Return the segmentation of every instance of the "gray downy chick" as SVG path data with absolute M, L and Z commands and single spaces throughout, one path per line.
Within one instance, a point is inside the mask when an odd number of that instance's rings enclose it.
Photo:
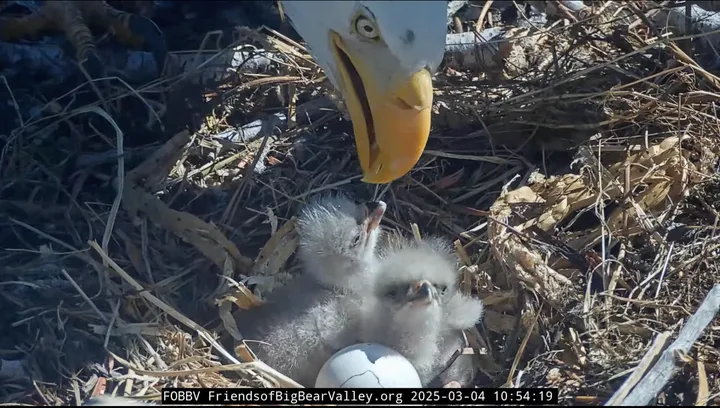
M 262 361 L 306 387 L 312 387 L 321 368 L 331 355 L 342 348 L 356 343 L 363 293 L 368 284 L 363 282 L 371 279 L 376 261 L 374 253 L 380 231 L 379 224 L 386 208 L 383 202 L 357 204 L 341 196 L 327 196 L 308 205 L 299 218 L 299 259 L 304 273 L 286 285 L 271 292 L 263 305 L 240 313 L 236 317 L 237 326 L 245 336 L 246 342 Z
M 304 271 L 323 286 L 347 289 L 352 291 L 354 285 L 359 284 L 363 286 L 373 275 L 377 265 L 375 250 L 381 232 L 379 225 L 386 209 L 386 203 L 379 201 L 362 204 L 356 203 L 341 195 L 329 195 L 320 197 L 309 203 L 302 211 L 297 222 L 299 237 L 298 257 Z
M 456 290 L 444 308 L 444 315 L 445 331 L 441 338 L 440 351 L 438 362 L 439 366 L 435 370 L 435 377 L 428 387 L 438 388 L 444 386 L 452 381 L 456 381 L 462 387 L 469 387 L 475 377 L 475 356 L 461 354 L 451 361 L 457 351 L 465 347 L 465 340 L 463 331 L 476 326 L 482 318 L 484 306 L 481 300 L 472 298 Z
M 364 306 L 363 329 L 363 341 L 381 343 L 398 351 L 411 361 L 417 370 L 423 385 L 427 385 L 444 370 L 447 360 L 462 343 L 462 330 L 471 327 L 480 319 L 482 312 L 482 302 L 462 295 L 457 288 L 457 261 L 448 242 L 438 238 L 429 238 L 419 242 L 408 240 L 397 240 L 386 252 L 377 272 L 372 297 Z M 458 377 L 459 371 L 463 378 L 472 376 L 474 369 L 471 365 L 445 370 L 444 379 Z

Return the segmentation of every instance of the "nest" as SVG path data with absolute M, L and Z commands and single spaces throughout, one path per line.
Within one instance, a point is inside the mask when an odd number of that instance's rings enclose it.
M 404 178 L 385 186 L 361 184 L 350 123 L 320 70 L 300 43 L 271 30 L 242 30 L 227 48 L 201 51 L 208 61 L 226 63 L 249 43 L 265 51 L 252 54 L 272 61 L 261 73 L 232 72 L 202 63 L 183 67 L 183 73 L 137 89 L 111 87 L 113 95 L 95 103 L 87 85 L 67 94 L 48 94 L 43 118 L 24 121 L 3 137 L 0 173 L 3 273 L 0 296 L 3 319 L 0 401 L 55 405 L 79 402 L 105 392 L 156 400 L 163 386 L 214 387 L 295 386 L 294 382 L 254 358 L 248 349 L 226 350 L 216 341 L 219 334 L 241 335 L 230 314 L 259 305 L 264 294 L 296 275 L 294 215 L 310 195 L 340 189 L 362 199 L 381 199 L 389 203 L 383 226 L 403 234 L 438 234 L 452 238 L 463 265 L 463 289 L 485 300 L 484 330 L 470 333 L 470 344 L 484 349 L 477 386 L 559 387 L 564 403 L 597 405 L 608 400 L 654 347 L 657 336 L 674 339 L 717 281 L 719 183 L 715 172 L 719 150 L 716 102 L 720 97 L 720 78 L 702 67 L 669 36 L 654 29 L 643 10 L 613 10 L 601 7 L 541 28 L 506 28 L 483 46 L 490 58 L 473 54 L 474 69 L 451 55 L 438 75 L 433 134 L 418 165 Z M 716 320 L 686 352 L 681 369 L 688 375 L 674 376 L 659 397 L 669 404 L 713 401 L 720 387 L 717 371 Z M 9 84 L 13 95 L 37 93 Z M 162 97 L 146 101 L 148 90 Z

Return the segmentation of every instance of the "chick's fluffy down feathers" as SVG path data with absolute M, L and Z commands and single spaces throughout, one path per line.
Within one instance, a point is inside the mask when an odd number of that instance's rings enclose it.
M 448 242 L 440 238 L 431 237 L 419 242 L 412 240 L 389 240 L 378 270 L 372 296 L 363 306 L 363 341 L 382 343 L 393 348 L 406 356 L 418 371 L 423 385 L 427 385 L 442 372 L 443 381 L 455 380 L 465 383 L 471 380 L 475 369 L 470 365 L 459 363 L 446 370 L 447 361 L 463 343 L 462 331 L 474 326 L 480 318 L 483 310 L 482 302 L 463 295 L 457 289 L 457 261 Z M 411 286 L 420 281 L 426 281 L 432 283 L 435 300 L 427 305 L 420 306 L 410 305 L 403 297 L 403 290 L 412 291 Z
M 245 334 L 246 342 L 262 361 L 305 386 L 312 387 L 323 364 L 339 349 L 356 343 L 361 316 L 361 304 L 363 297 L 357 290 L 364 290 L 363 281 L 370 279 L 375 269 L 375 247 L 380 229 L 377 225 L 384 213 L 385 203 L 379 202 L 371 209 L 364 204 L 357 204 L 342 196 L 325 196 L 311 202 L 303 211 L 298 221 L 299 233 L 299 259 L 304 273 L 289 284 L 270 293 L 265 304 L 238 314 L 236 319 L 239 330 Z
M 386 204 L 380 201 L 366 204 L 356 203 L 343 195 L 334 194 L 316 197 L 304 207 L 297 221 L 299 240 L 298 257 L 305 273 L 311 275 L 319 282 L 329 287 L 336 287 L 350 289 L 358 285 L 363 286 L 372 276 L 376 269 L 376 256 L 375 251 L 381 231 L 379 224 L 385 212 Z
M 338 350 L 354 343 L 359 323 L 360 299 L 345 291 L 325 288 L 306 276 L 300 276 L 286 286 L 277 289 L 270 294 L 264 305 L 240 313 L 236 318 L 238 328 L 243 332 L 247 344 L 262 361 L 306 387 L 313 387 L 317 376 L 324 363 Z
M 481 320 L 484 309 L 482 301 L 467 296 L 457 291 L 450 299 L 444 310 L 445 331 L 441 337 L 439 349 L 440 353 L 438 361 L 439 366 L 435 368 L 434 379 L 428 386 L 433 387 L 441 387 L 452 381 L 456 381 L 464 387 L 470 386 L 475 374 L 474 355 L 458 355 L 454 360 L 450 361 L 459 349 L 466 347 L 466 342 L 462 332 L 473 327 Z

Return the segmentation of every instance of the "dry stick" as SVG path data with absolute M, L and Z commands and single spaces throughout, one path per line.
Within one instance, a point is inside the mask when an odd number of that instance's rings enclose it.
M 122 199 L 123 193 L 125 172 L 124 163 L 125 165 L 124 152 L 124 134 L 115 121 L 110 116 L 107 111 L 103 110 L 96 106 L 90 106 L 78 109 L 71 114 L 72 116 L 84 113 L 95 113 L 105 119 L 114 129 L 116 133 L 117 165 L 117 192 L 109 214 L 102 240 L 101 247 L 105 253 L 109 253 L 108 248 L 109 243 Z
M 658 361 L 648 373 L 633 390 L 626 399 L 619 404 L 623 406 L 646 406 L 663 388 L 679 369 L 676 364 L 676 353 L 681 352 L 687 353 L 691 347 L 716 315 L 720 307 L 720 284 L 716 284 L 709 293 L 694 315 L 690 317 L 680 332 L 677 339 L 664 351 Z
M 526 348 L 535 327 L 537 323 L 542 309 L 545 304 L 541 303 L 531 325 L 527 331 L 517 351 L 508 375 L 505 385 L 512 386 L 513 382 L 512 379 L 519 364 L 522 356 Z
M 235 364 L 239 364 L 239 361 L 227 352 L 212 336 L 208 331 L 167 304 L 149 292 L 110 258 L 95 241 L 88 241 L 89 246 L 96 251 L 101 258 L 108 264 L 110 268 L 124 279 L 128 283 L 147 301 L 160 309 L 187 327 L 192 329 L 207 341 L 228 360 Z M 270 375 L 276 381 L 287 387 L 300 388 L 304 388 L 293 380 L 260 361 L 250 362 L 245 366 L 254 366 L 260 368 L 265 373 Z M 170 376 L 170 373 L 175 373 L 175 371 L 164 371 L 161 373 L 155 373 L 154 375 Z M 187 371 L 176 371 L 187 375 Z M 135 369 L 136 373 L 141 370 Z
M 477 20 L 475 30 L 476 32 L 480 32 L 482 29 L 484 22 L 486 16 L 493 2 L 493 0 L 489 0 L 487 1 L 486 1 Z
M 698 377 L 698 393 L 696 401 L 695 406 L 706 406 L 708 402 L 709 398 L 709 389 L 708 385 L 707 376 L 704 364 L 702 361 L 697 361 Z
M 447 14 L 446 18 L 448 27 L 452 22 L 453 18 L 458 11 L 465 6 L 469 2 L 466 0 L 453 0 L 448 3 Z
M 632 373 L 625 381 L 612 397 L 606 402 L 605 406 L 612 406 L 616 405 L 625 398 L 637 383 L 639 382 L 650 367 L 656 360 L 658 356 L 666 346 L 672 332 L 667 331 L 657 335 L 650 348 L 635 369 L 633 369 Z
M 555 82 L 544 88 L 523 93 L 501 101 L 488 105 L 493 108 L 496 106 L 507 106 L 512 103 L 516 103 L 522 100 L 527 100 L 549 90 L 573 81 L 577 79 L 585 76 L 602 68 L 615 65 L 619 62 L 635 55 L 641 54 L 658 47 L 662 44 L 670 44 L 668 47 L 672 49 L 682 61 L 701 73 L 707 79 L 714 84 L 717 77 L 693 63 L 693 60 L 675 46 L 672 46 L 672 41 L 676 41 L 718 34 L 720 34 L 720 29 L 705 33 L 686 36 L 670 37 L 663 38 L 653 43 L 634 50 L 604 63 L 592 66 L 576 72 L 561 80 Z
M 411 223 L 411 228 L 414 237 L 417 242 L 421 242 L 422 241 L 422 237 L 418 226 L 416 223 Z

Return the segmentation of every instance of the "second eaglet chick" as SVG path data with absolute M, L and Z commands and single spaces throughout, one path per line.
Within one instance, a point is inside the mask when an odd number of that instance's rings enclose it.
M 462 344 L 462 330 L 471 328 L 480 320 L 483 310 L 482 302 L 464 295 L 458 291 L 457 282 L 458 275 L 456 261 L 447 242 L 437 238 L 430 238 L 421 242 L 403 241 L 388 250 L 378 269 L 372 297 L 364 307 L 363 341 L 380 343 L 392 348 L 404 355 L 415 366 L 424 387 L 428 385 L 444 370 L 442 381 L 457 381 L 466 384 L 473 376 L 475 370 L 471 363 L 445 369 L 448 360 Z
M 310 275 L 323 286 L 352 290 L 354 285 L 363 286 L 373 275 L 377 265 L 375 250 L 380 234 L 379 225 L 387 206 L 382 200 L 365 204 L 358 204 L 341 195 L 331 195 L 322 197 L 307 205 L 303 210 L 297 222 L 299 237 L 298 257 L 305 273 Z
M 449 299 L 444 309 L 444 317 L 445 331 L 441 338 L 438 366 L 434 373 L 434 378 L 428 386 L 432 388 L 440 388 L 454 381 L 462 387 L 469 387 L 475 375 L 474 355 L 461 354 L 454 358 L 455 353 L 465 347 L 466 342 L 463 331 L 476 326 L 482 317 L 484 306 L 482 301 L 468 297 L 458 291 Z
M 376 260 L 374 252 L 380 231 L 379 224 L 386 208 L 383 202 L 357 204 L 341 196 L 326 196 L 307 206 L 298 219 L 299 241 L 299 259 L 304 273 L 286 285 L 271 292 L 263 305 L 240 313 L 236 317 L 238 329 L 244 334 L 248 344 L 262 361 L 306 387 L 312 387 L 321 368 L 333 353 L 344 347 L 356 343 L 362 297 L 354 291 L 364 289 L 362 282 L 371 278 Z

